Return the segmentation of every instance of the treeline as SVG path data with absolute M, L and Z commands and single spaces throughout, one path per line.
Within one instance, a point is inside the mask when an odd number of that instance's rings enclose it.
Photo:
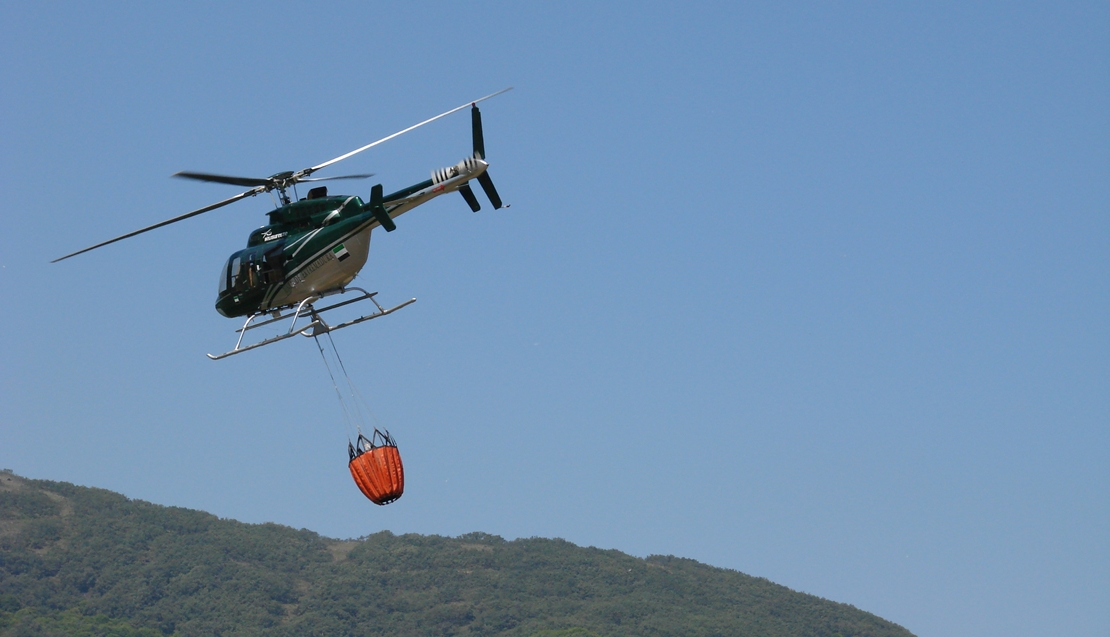
M 134 501 L 110 492 L 0 473 L 0 635 L 110 635 L 122 637 L 164 635 L 499 635 L 563 637 L 626 635 L 724 635 L 834 637 L 909 637 L 903 628 L 850 606 L 791 591 L 766 580 L 673 557 L 636 558 L 614 551 L 578 547 L 562 540 L 532 539 L 509 541 L 479 532 L 454 538 L 380 533 L 355 541 L 339 541 L 273 524 L 246 525 L 201 512 Z

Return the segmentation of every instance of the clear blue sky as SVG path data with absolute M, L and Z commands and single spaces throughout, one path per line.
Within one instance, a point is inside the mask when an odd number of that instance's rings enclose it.
M 0 186 L 5 196 L 0 256 L 0 465 L 31 477 L 69 481 L 250 522 L 273 521 L 341 538 L 379 531 L 555 537 L 639 555 L 673 554 L 744 572 L 877 613 L 924 637 L 1110 634 L 1110 116 L 1110 10 L 1105 3 L 695 5 L 463 3 L 213 3 L 8 3 L 0 33 Z M 346 472 L 346 429 L 317 351 L 303 338 L 217 363 L 203 355 L 230 348 L 237 325 L 214 312 L 217 270 L 270 209 L 261 197 L 51 266 L 52 258 L 235 194 L 236 188 L 169 179 L 180 169 L 257 176 L 310 166 L 509 84 L 517 88 L 483 108 L 491 173 L 510 209 L 472 214 L 459 196 L 440 199 L 399 219 L 396 233 L 377 233 L 361 282 L 387 302 L 421 299 L 395 315 L 335 334 L 352 376 L 400 444 L 408 479 L 405 498 L 383 509 L 367 503 Z M 375 172 L 388 190 L 413 184 L 469 154 L 469 121 L 463 112 L 349 160 L 328 173 Z M 338 182 L 366 199 L 370 183 Z

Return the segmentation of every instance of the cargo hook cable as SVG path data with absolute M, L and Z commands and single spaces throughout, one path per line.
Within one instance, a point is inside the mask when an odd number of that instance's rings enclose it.
M 345 380 L 350 401 L 344 396 L 344 392 L 339 388 L 332 365 L 318 336 L 313 335 L 334 388 L 344 416 L 349 443 L 352 437 L 352 424 L 355 433 L 361 437 L 363 430 L 363 424 L 369 426 L 367 415 L 374 421 L 374 431 L 378 429 L 376 416 L 366 400 L 354 384 L 347 371 L 330 332 L 327 335 L 330 347 L 328 348 Z
M 376 432 L 379 428 L 379 424 L 376 416 L 368 403 L 354 384 L 346 370 L 344 364 L 329 330 L 327 334 L 333 352 L 346 380 L 358 425 L 358 433 L 362 433 L 361 424 L 366 424 L 366 413 L 373 422 L 373 428 Z
M 313 337 L 317 345 L 323 361 L 333 384 L 344 418 L 347 436 L 350 442 L 351 437 L 352 421 L 352 416 L 345 401 L 336 381 L 330 365 L 328 361 L 318 337 L 314 335 Z M 355 426 L 361 433 L 361 429 L 356 422 Z M 334 351 L 334 342 L 332 345 Z

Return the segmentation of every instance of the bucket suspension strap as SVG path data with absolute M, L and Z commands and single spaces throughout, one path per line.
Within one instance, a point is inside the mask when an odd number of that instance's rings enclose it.
M 372 425 L 376 432 L 380 426 L 376 415 L 368 402 L 350 376 L 345 368 L 345 364 L 342 359 L 334 342 L 331 332 L 327 332 L 327 336 L 332 346 L 332 349 L 346 382 L 352 404 L 353 415 L 357 422 L 356 428 L 360 434 L 364 428 L 368 428 Z
M 352 425 L 352 416 L 340 389 L 337 383 L 318 336 L 313 336 L 316 343 L 336 393 L 338 402 L 343 413 L 344 419 L 349 440 L 350 440 Z
M 349 445 L 349 452 L 359 456 L 362 442 L 365 438 L 362 433 L 365 424 L 369 428 L 368 420 L 373 420 L 376 425 L 377 420 L 368 403 L 350 378 L 330 332 L 323 333 L 327 336 L 331 356 L 335 359 L 335 363 L 345 379 L 347 394 L 339 387 L 335 372 L 321 341 L 321 335 L 313 335 L 331 380 L 346 421 Z M 351 444 L 352 428 L 359 439 L 359 443 Z M 373 429 L 377 436 L 381 435 L 375 425 Z
M 354 413 L 360 425 L 366 420 L 365 416 L 362 412 L 362 407 L 365 407 L 370 417 L 375 420 L 374 416 L 367 403 L 352 381 L 347 371 L 329 330 L 326 334 L 334 354 L 341 370 L 346 381 L 347 387 L 352 400 Z M 359 426 L 359 431 L 361 434 L 361 426 Z

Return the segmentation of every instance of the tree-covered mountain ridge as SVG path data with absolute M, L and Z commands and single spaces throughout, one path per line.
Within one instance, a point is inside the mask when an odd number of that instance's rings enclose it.
M 356 540 L 337 540 L 275 524 L 247 524 L 188 509 L 155 505 L 100 489 L 23 478 L 7 471 L 0 473 L 0 636 L 45 635 L 155 636 L 160 635 L 501 635 L 516 636 L 717 635 L 825 637 L 910 637 L 906 629 L 848 605 L 797 592 L 763 579 L 673 556 L 632 557 L 618 551 L 579 547 L 563 540 L 535 538 L 510 541 L 480 532 L 454 538 L 382 532 Z

